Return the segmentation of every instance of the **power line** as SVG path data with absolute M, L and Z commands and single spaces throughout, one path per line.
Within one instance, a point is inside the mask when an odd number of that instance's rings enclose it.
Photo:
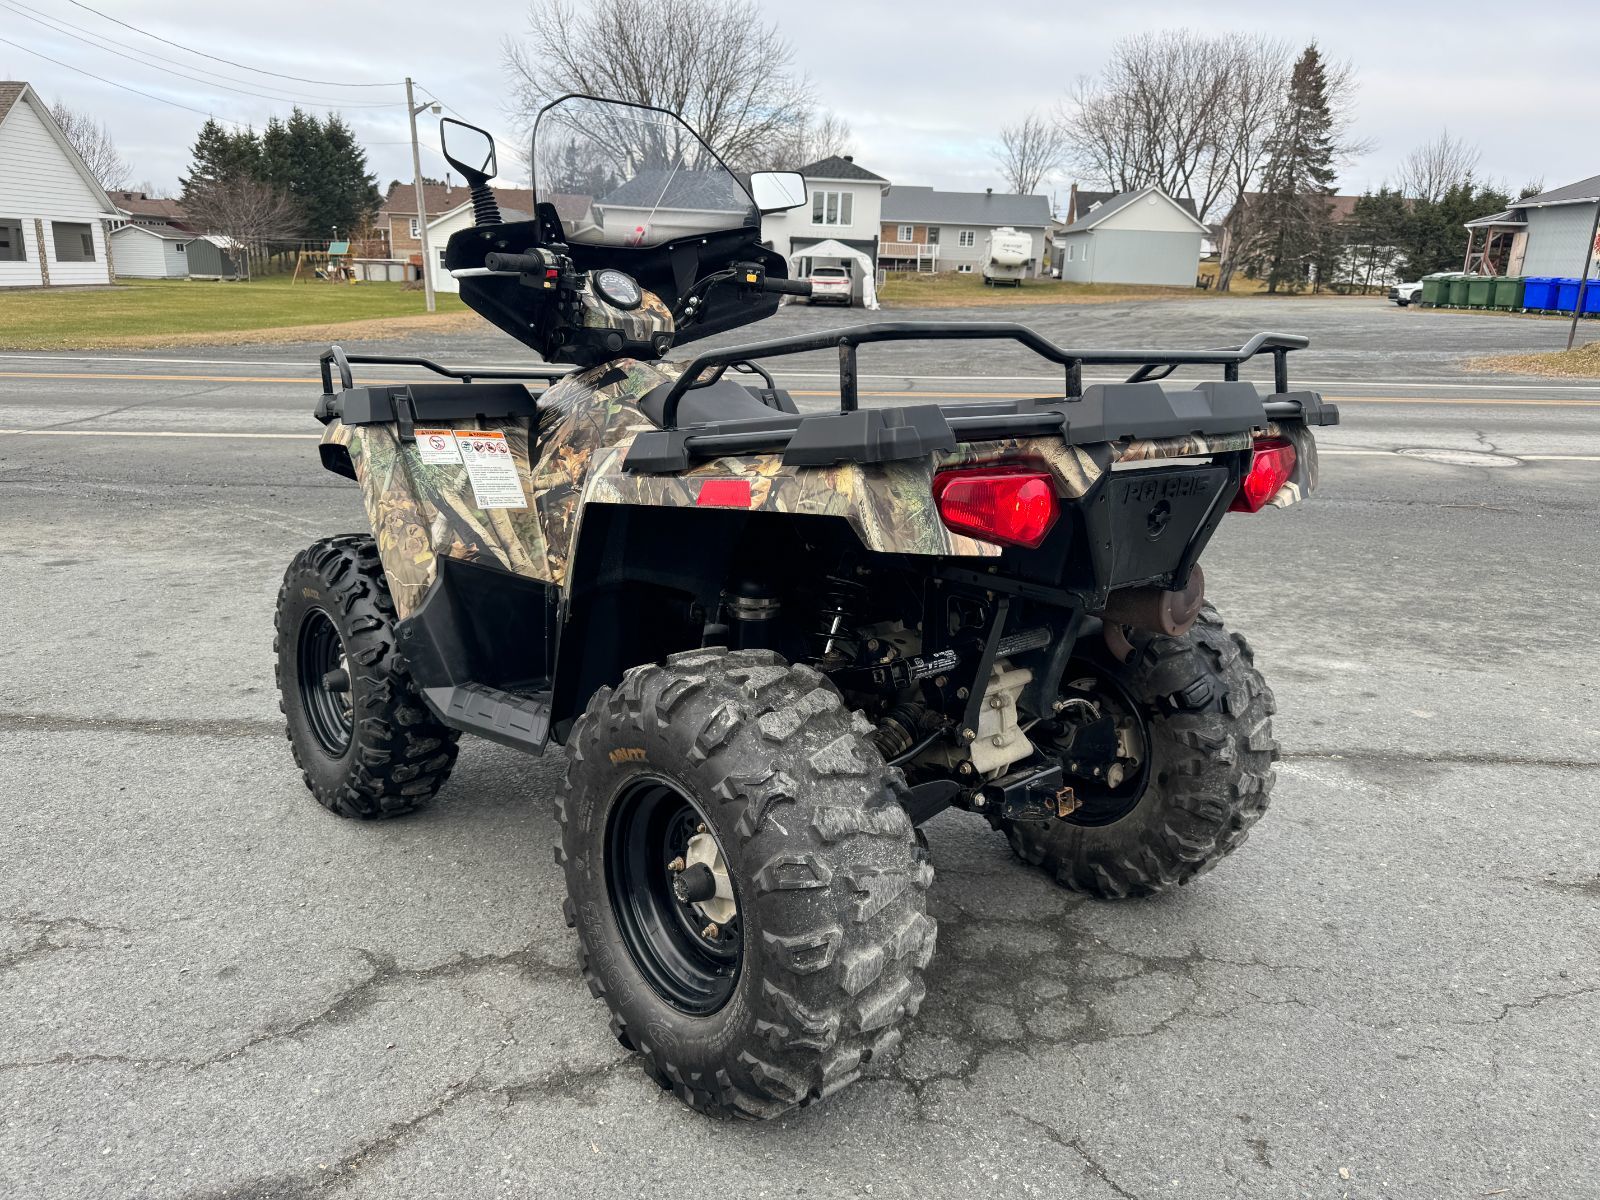
M 210 118 L 214 115 L 205 111 L 107 78 L 44 54 L 31 48 L 6 38 L 0 37 L 0 42 L 9 45 L 59 66 L 120 89 L 206 117 Z M 244 123 L 225 118 L 221 118 L 225 123 L 242 127 Z
M 99 50 L 112 54 L 153 70 L 159 71 L 213 88 L 219 87 L 245 95 L 283 103 L 303 104 L 308 107 L 323 107 L 333 109 L 401 108 L 399 103 L 342 102 L 329 100 L 315 100 L 288 95 L 273 95 L 207 79 L 168 67 L 161 67 L 133 54 L 102 43 L 98 35 L 71 32 L 75 27 L 63 22 L 59 27 L 52 19 L 32 14 L 37 11 L 0 0 L 0 7 Z M 209 75 L 218 75 L 201 68 L 193 68 Z M 168 63 L 176 60 L 162 59 Z M 163 58 L 152 53 L 151 57 Z
M 327 86 L 362 87 L 394 87 L 403 86 L 403 81 L 376 83 L 326 80 L 291 75 L 254 67 L 205 52 L 150 32 L 103 12 L 77 0 L 67 0 L 75 6 L 141 35 L 199 56 L 243 70 L 301 82 Z

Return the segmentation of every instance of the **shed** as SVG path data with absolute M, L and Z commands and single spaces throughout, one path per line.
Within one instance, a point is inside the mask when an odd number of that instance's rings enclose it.
M 189 278 L 210 280 L 243 278 L 248 276 L 248 265 L 242 248 L 231 239 L 216 235 L 205 235 L 189 241 L 186 252 L 189 260 Z
M 1209 234 L 1208 227 L 1164 191 L 1153 186 L 1112 196 L 1066 227 L 1055 241 L 1061 279 L 1083 283 L 1114 283 L 1194 287 L 1203 241 Z
M 167 227 L 128 224 L 114 230 L 110 237 L 117 278 L 186 278 L 190 273 L 187 246 L 196 235 Z
M 1498 226 L 1513 232 L 1504 268 L 1506 273 L 1533 276 L 1575 277 L 1585 266 L 1592 272 L 1600 249 L 1590 243 L 1600 199 L 1600 174 L 1514 202 L 1509 211 L 1468 224 L 1469 239 L 1484 228 L 1482 222 L 1498 220 Z M 1517 231 L 1514 222 L 1525 222 L 1524 229 Z M 1471 262 L 1472 239 L 1468 243 Z

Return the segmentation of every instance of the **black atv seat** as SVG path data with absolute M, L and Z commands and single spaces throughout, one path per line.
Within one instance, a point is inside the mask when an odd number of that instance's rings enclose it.
M 769 404 L 745 386 L 724 378 L 714 383 L 686 391 L 678 405 L 676 421 L 680 427 L 716 422 L 771 418 L 776 414 L 796 414 L 798 410 L 787 392 L 781 389 L 765 393 L 773 397 L 773 403 Z M 674 385 L 666 382 L 651 390 L 640 400 L 640 408 L 655 425 L 665 428 L 664 416 L 665 400 Z

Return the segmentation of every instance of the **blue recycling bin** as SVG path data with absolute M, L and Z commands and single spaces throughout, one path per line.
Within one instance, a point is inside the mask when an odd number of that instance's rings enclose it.
M 1561 278 L 1553 280 L 1555 293 L 1553 308 L 1557 311 L 1568 313 L 1575 312 L 1579 280 L 1575 278 Z
M 1523 307 L 1527 310 L 1537 311 L 1554 309 L 1554 294 L 1556 281 L 1553 277 L 1528 277 L 1525 281 Z
M 1590 278 L 1584 290 L 1584 306 L 1582 311 L 1584 315 L 1600 315 L 1600 279 Z

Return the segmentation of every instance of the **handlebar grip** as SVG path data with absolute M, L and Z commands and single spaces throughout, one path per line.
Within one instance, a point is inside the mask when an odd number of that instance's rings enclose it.
M 809 281 L 777 278 L 766 276 L 763 282 L 763 290 L 769 293 L 806 297 L 812 296 L 812 287 Z
M 497 252 L 491 252 L 485 255 L 485 267 L 492 271 L 512 271 L 524 273 L 541 272 L 549 265 L 541 254 L 532 254 Z

